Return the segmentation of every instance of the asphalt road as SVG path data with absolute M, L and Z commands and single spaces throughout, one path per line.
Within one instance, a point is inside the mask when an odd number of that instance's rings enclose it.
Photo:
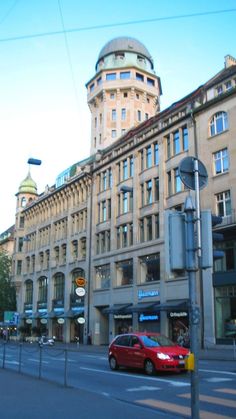
M 92 418 L 84 415 L 89 413 L 94 415 L 94 409 L 98 418 L 103 417 L 115 419 L 119 417 L 118 412 L 126 410 L 126 417 L 140 419 L 157 417 L 176 418 L 191 417 L 191 396 L 190 373 L 184 374 L 159 374 L 152 377 L 146 376 L 142 371 L 131 371 L 124 369 L 114 372 L 110 370 L 107 360 L 106 351 L 90 351 L 70 350 L 66 351 L 62 348 L 45 348 L 40 352 L 36 346 L 25 345 L 20 351 L 16 347 L 6 349 L 4 367 L 25 380 L 34 377 L 34 381 L 44 389 L 44 385 L 56 387 L 58 392 L 68 398 L 68 394 L 74 397 L 76 393 L 80 407 L 80 418 Z M 236 417 L 236 368 L 235 361 L 220 361 L 202 360 L 199 365 L 200 405 L 201 419 L 224 419 Z M 3 361 L 3 355 L 0 351 L 0 366 Z M 70 401 L 68 411 L 69 412 L 74 401 Z M 58 414 L 48 417 L 60 419 Z M 82 410 L 83 404 L 85 409 L 84 414 Z M 105 408 L 106 415 L 102 416 Z M 67 414 L 67 418 L 73 417 Z M 18 374 L 19 370 L 23 374 Z M 44 404 L 46 399 L 43 397 Z M 20 419 L 19 415 L 15 418 Z M 33 416 L 29 418 L 37 418 Z

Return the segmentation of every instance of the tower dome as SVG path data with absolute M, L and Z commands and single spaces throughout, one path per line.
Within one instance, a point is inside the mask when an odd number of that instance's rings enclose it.
M 36 183 L 32 178 L 30 172 L 29 172 L 27 176 L 21 183 L 19 187 L 18 193 L 27 193 L 36 195 L 37 193 L 37 187 Z
M 115 53 L 125 53 L 125 52 L 137 54 L 144 57 L 148 60 L 150 64 L 152 70 L 154 67 L 153 60 L 150 53 L 149 52 L 145 46 L 138 40 L 134 38 L 130 37 L 118 37 L 111 40 L 107 43 L 105 45 L 101 50 L 99 54 L 95 68 L 97 72 L 99 62 L 109 55 Z

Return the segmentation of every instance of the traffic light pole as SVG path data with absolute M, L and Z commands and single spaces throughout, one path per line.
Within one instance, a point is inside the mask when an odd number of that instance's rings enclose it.
M 195 221 L 194 216 L 195 208 L 191 197 L 190 196 L 186 198 L 184 211 L 186 214 L 186 269 L 188 273 L 189 281 L 189 294 L 190 316 L 190 348 L 194 358 L 194 366 L 192 371 L 191 369 L 191 419 L 199 419 L 199 386 L 198 363 L 199 341 L 199 321 L 200 319 L 199 308 L 197 304 L 196 276 L 196 272 L 198 269 L 196 261 L 195 234 L 195 227 L 194 229 Z

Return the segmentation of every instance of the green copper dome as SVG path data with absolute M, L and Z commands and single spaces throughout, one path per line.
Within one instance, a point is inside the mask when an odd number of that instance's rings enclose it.
M 21 182 L 18 193 L 24 193 L 37 194 L 37 186 L 35 182 L 32 178 L 29 172 L 26 178 Z

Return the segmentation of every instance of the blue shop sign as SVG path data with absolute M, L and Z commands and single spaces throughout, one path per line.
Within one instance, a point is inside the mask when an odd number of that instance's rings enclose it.
M 154 297 L 159 296 L 159 290 L 150 290 L 148 291 L 138 290 L 138 299 L 140 299 L 148 297 Z
M 155 313 L 141 313 L 139 316 L 139 322 L 152 321 L 159 321 L 160 317 L 159 314 Z

